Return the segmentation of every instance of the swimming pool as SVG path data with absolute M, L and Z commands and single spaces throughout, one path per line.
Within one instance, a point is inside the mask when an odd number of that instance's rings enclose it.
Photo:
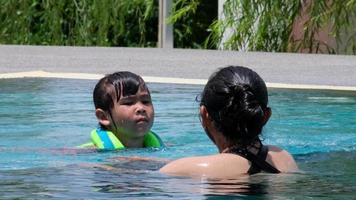
M 268 198 L 275 199 L 321 198 L 326 199 L 348 199 L 356 195 L 356 116 L 355 112 L 356 102 L 356 92 L 305 90 L 270 89 L 270 104 L 273 114 L 269 124 L 265 127 L 263 137 L 266 143 L 283 147 L 293 154 L 304 173 L 274 175 L 264 174 L 228 180 L 207 180 L 165 176 L 156 171 L 164 163 L 160 161 L 139 161 L 131 162 L 124 160 L 112 159 L 116 156 L 136 156 L 163 159 L 173 159 L 185 156 L 212 154 L 218 151 L 201 129 L 198 115 L 198 103 L 194 101 L 197 94 L 201 91 L 203 86 L 195 85 L 149 84 L 153 99 L 156 115 L 153 130 L 161 136 L 168 147 L 162 150 L 146 149 L 127 150 L 118 152 L 102 152 L 79 150 L 73 147 L 89 141 L 89 132 L 98 125 L 93 112 L 92 89 L 97 81 L 90 80 L 47 79 L 24 78 L 26 79 L 4 79 L 0 81 L 0 199 L 123 199 L 228 199 L 232 197 L 244 199 Z M 97 164 L 106 164 L 114 167 L 111 171 L 93 166 Z

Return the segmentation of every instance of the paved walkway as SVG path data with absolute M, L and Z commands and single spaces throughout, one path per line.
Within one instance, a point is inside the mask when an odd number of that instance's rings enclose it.
M 206 80 L 212 72 L 216 71 L 217 68 L 229 65 L 241 65 L 250 67 L 260 74 L 265 81 L 269 83 L 285 85 L 286 84 L 308 86 L 345 88 L 351 90 L 356 90 L 356 56 L 302 54 L 280 53 L 245 52 L 209 50 L 169 49 L 149 48 L 127 48 L 115 47 L 111 48 L 97 47 L 63 47 L 0 45 L 0 74 L 17 72 L 42 71 L 56 73 L 85 73 L 90 76 L 97 78 L 104 74 L 122 70 L 128 70 L 139 74 L 143 76 L 160 78 L 165 77 L 193 80 L 197 79 Z

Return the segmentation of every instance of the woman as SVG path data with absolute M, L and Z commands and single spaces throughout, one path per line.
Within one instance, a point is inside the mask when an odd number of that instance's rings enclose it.
M 297 171 L 298 168 L 292 156 L 286 151 L 274 146 L 267 146 L 263 145 L 259 137 L 262 131 L 263 126 L 267 123 L 271 115 L 271 110 L 268 106 L 268 95 L 265 83 L 257 73 L 248 68 L 237 66 L 230 66 L 221 69 L 211 76 L 203 91 L 200 106 L 201 123 L 206 133 L 218 148 L 220 154 L 205 156 L 184 158 L 170 162 L 160 169 L 162 173 L 187 176 L 203 176 L 209 178 L 230 178 L 247 174 L 254 174 L 262 171 L 271 173 L 290 172 Z

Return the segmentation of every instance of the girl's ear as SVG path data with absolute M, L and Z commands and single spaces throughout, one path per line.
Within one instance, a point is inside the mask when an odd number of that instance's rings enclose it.
M 95 112 L 95 114 L 100 124 L 106 127 L 110 125 L 110 121 L 106 113 L 106 112 L 101 109 L 96 109 Z

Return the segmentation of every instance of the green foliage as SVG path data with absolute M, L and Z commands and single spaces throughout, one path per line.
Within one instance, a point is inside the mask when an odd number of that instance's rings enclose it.
M 282 51 L 286 49 L 288 45 L 288 41 L 292 27 L 293 21 L 298 12 L 299 5 L 291 2 L 295 2 L 292 0 L 286 0 L 282 1 L 270 0 L 259 1 L 255 0 L 229 0 L 223 5 L 225 18 L 218 20 L 211 27 L 212 33 L 206 42 L 206 45 L 213 45 L 220 44 L 225 49 L 264 51 Z
M 205 0 L 175 0 L 174 2 L 172 15 L 168 19 L 169 23 L 174 24 L 173 28 L 174 36 L 174 46 L 180 48 L 205 48 L 204 45 L 205 38 L 207 38 L 209 34 L 209 26 L 213 21 L 217 19 L 217 1 Z
M 275 52 L 311 52 L 334 53 L 356 53 L 356 0 L 334 1 L 323 1 L 303 0 L 299 1 L 291 0 L 226 0 L 223 8 L 224 18 L 214 21 L 210 26 L 211 32 L 206 39 L 204 45 L 209 48 L 220 48 L 234 50 L 260 51 Z M 202 0 L 177 0 L 176 4 L 184 5 L 178 9 L 174 10 L 172 21 L 178 21 L 186 16 L 194 14 L 197 7 L 205 1 Z M 327 36 L 336 40 L 336 46 L 328 43 L 319 38 L 319 33 L 327 31 Z M 302 23 L 300 37 L 296 37 L 293 31 L 293 27 L 297 22 Z M 189 33 L 193 35 L 196 33 Z
M 220 48 L 236 50 L 280 52 L 312 52 L 335 53 L 356 53 L 356 0 L 333 1 L 293 0 L 226 0 L 224 7 L 224 18 L 219 20 L 217 11 L 218 7 L 218 0 L 174 0 L 173 11 L 168 21 L 174 25 L 174 46 L 180 48 Z M 0 0 L 0 44 L 62 45 L 93 46 L 117 46 L 152 47 L 156 46 L 158 29 L 158 0 L 152 0 L 15 0 Z M 327 31 L 328 36 L 335 39 L 337 45 L 322 41 L 318 36 L 321 31 Z M 297 22 L 302 23 L 300 37 L 296 37 L 293 28 Z
M 91 45 L 100 46 L 156 46 L 158 27 L 158 8 L 157 1 L 153 0 L 60 0 L 56 1 L 48 0 L 0 0 L 1 5 L 0 12 L 0 43 L 5 44 L 21 44 L 44 45 L 82 45 L 87 46 Z

